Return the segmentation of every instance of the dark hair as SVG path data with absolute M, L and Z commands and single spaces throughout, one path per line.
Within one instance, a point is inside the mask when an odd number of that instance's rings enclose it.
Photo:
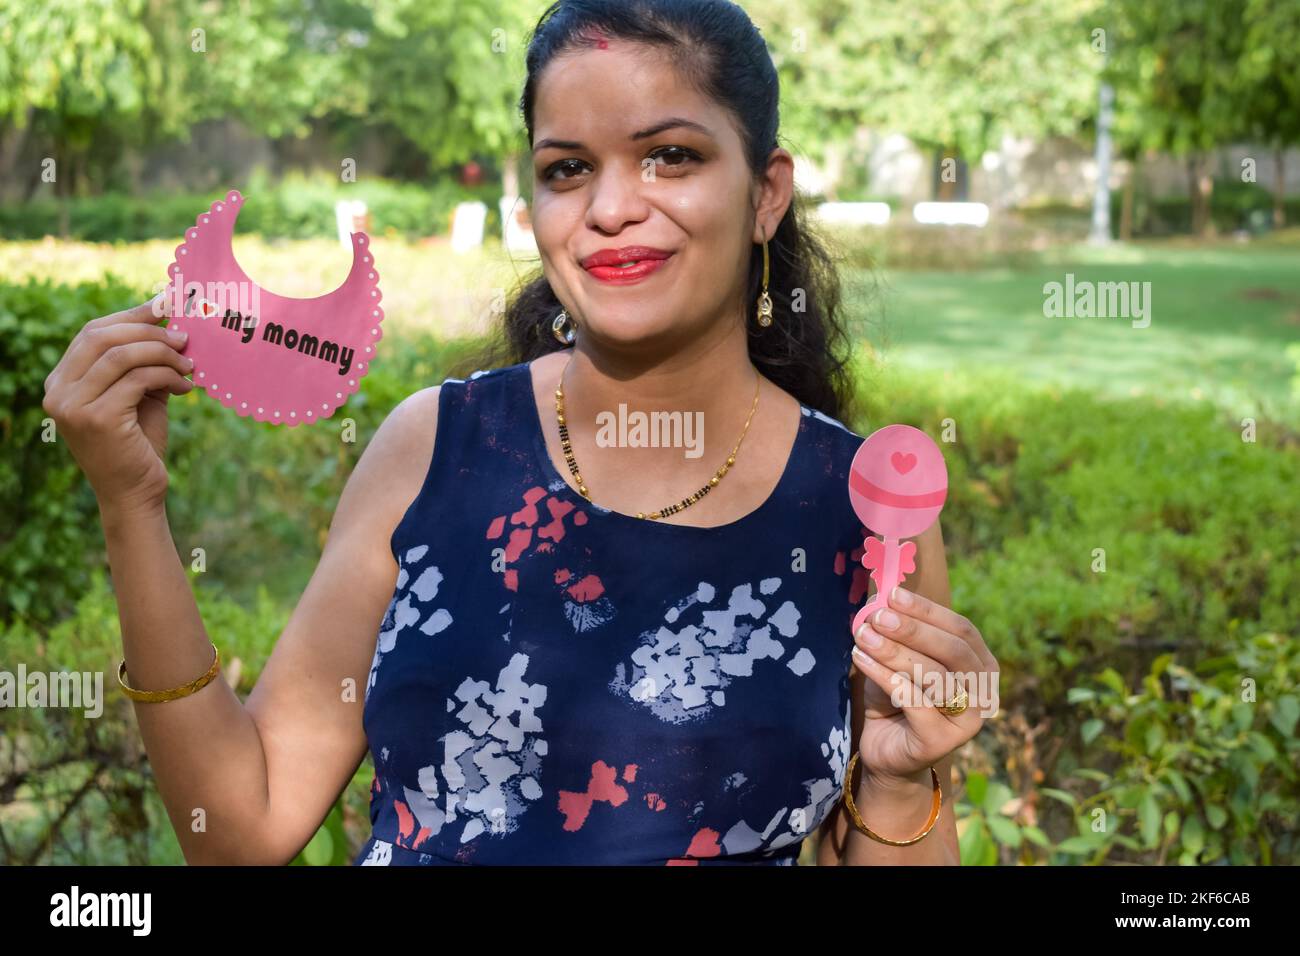
M 601 37 L 618 38 L 663 49 L 690 83 L 735 115 L 748 165 L 756 176 L 764 172 L 770 151 L 777 147 L 779 92 L 778 76 L 763 37 L 743 9 L 727 0 L 557 0 L 542 15 L 531 36 L 526 55 L 527 77 L 519 105 L 532 149 L 536 87 L 542 71 L 556 56 L 596 43 Z M 768 243 L 770 259 L 769 291 L 774 307 L 774 322 L 764 329 L 752 317 L 748 324 L 749 358 L 762 373 L 801 402 L 832 417 L 844 419 L 854 403 L 849 371 L 851 340 L 840 318 L 841 286 L 834 260 L 806 221 L 805 201 L 797 193 Z M 563 347 L 552 334 L 552 322 L 562 306 L 540 269 L 521 280 L 508 301 L 496 339 L 473 366 L 483 368 L 525 362 Z M 762 284 L 762 245 L 753 244 L 745 300 L 755 304 Z M 791 308 L 797 293 L 800 312 Z

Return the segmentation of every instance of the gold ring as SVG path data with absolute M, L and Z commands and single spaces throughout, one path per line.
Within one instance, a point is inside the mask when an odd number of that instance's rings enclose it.
M 967 709 L 969 701 L 969 696 L 964 686 L 959 689 L 958 693 L 944 703 L 944 705 L 938 708 L 941 712 L 948 716 L 955 716 L 959 715 Z

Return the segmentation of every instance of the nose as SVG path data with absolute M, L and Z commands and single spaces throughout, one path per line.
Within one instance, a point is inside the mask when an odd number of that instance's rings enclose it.
M 641 167 L 629 169 L 621 165 L 605 166 L 597 175 L 589 192 L 590 198 L 586 219 L 588 227 L 612 234 L 618 233 L 629 223 L 641 222 L 646 218 L 648 207 L 644 190 L 653 184 L 643 181 Z

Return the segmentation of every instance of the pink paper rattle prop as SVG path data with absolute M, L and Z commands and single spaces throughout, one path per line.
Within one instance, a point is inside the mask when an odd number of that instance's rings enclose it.
M 245 198 L 234 189 L 195 219 L 169 268 L 165 301 L 168 328 L 189 333 L 184 354 L 194 361 L 192 380 L 199 388 L 239 414 L 259 421 L 292 426 L 328 418 L 357 390 L 373 359 L 378 341 L 382 338 L 379 278 L 365 233 L 352 233 L 353 262 L 347 278 L 337 290 L 313 299 L 286 298 L 263 290 L 244 273 L 232 252 L 233 231 Z
M 862 561 L 876 585 L 876 594 L 853 618 L 851 630 L 854 635 L 876 610 L 887 605 L 888 594 L 914 570 L 915 541 L 900 542 L 900 538 L 917 536 L 935 523 L 946 499 L 948 479 L 944 457 L 935 442 L 924 432 L 907 425 L 895 424 L 880 428 L 863 441 L 852 460 L 848 484 L 851 506 L 863 524 L 881 537 L 866 537 Z

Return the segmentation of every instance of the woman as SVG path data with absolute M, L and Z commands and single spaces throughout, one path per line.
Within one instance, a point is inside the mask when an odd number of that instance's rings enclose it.
M 172 543 L 164 509 L 166 397 L 191 389 L 182 347 L 145 306 L 87 323 L 48 380 L 45 405 L 97 492 L 120 610 L 127 687 L 175 690 L 162 701 L 135 698 L 141 735 L 188 862 L 288 863 L 309 840 L 369 749 L 375 759 L 370 837 L 356 863 L 794 863 L 804 837 L 820 830 L 819 863 L 959 863 L 950 799 L 934 804 L 950 780 L 951 754 L 981 726 L 975 706 L 947 717 L 940 699 L 898 697 L 925 673 L 997 672 L 979 631 L 950 610 L 940 528 L 920 535 L 911 601 L 890 597 L 897 626 L 847 627 L 867 594 L 859 559 L 864 532 L 847 504 L 847 467 L 862 438 L 839 423 L 848 391 L 836 279 L 793 206 L 792 156 L 777 146 L 777 78 L 762 38 L 739 7 L 715 0 L 585 0 L 552 6 L 531 39 L 522 109 L 534 161 L 534 229 L 544 268 L 506 311 L 506 362 L 410 395 L 382 423 L 343 490 L 320 563 L 246 704 L 225 684 Z M 861 758 L 846 787 L 850 751 Z

